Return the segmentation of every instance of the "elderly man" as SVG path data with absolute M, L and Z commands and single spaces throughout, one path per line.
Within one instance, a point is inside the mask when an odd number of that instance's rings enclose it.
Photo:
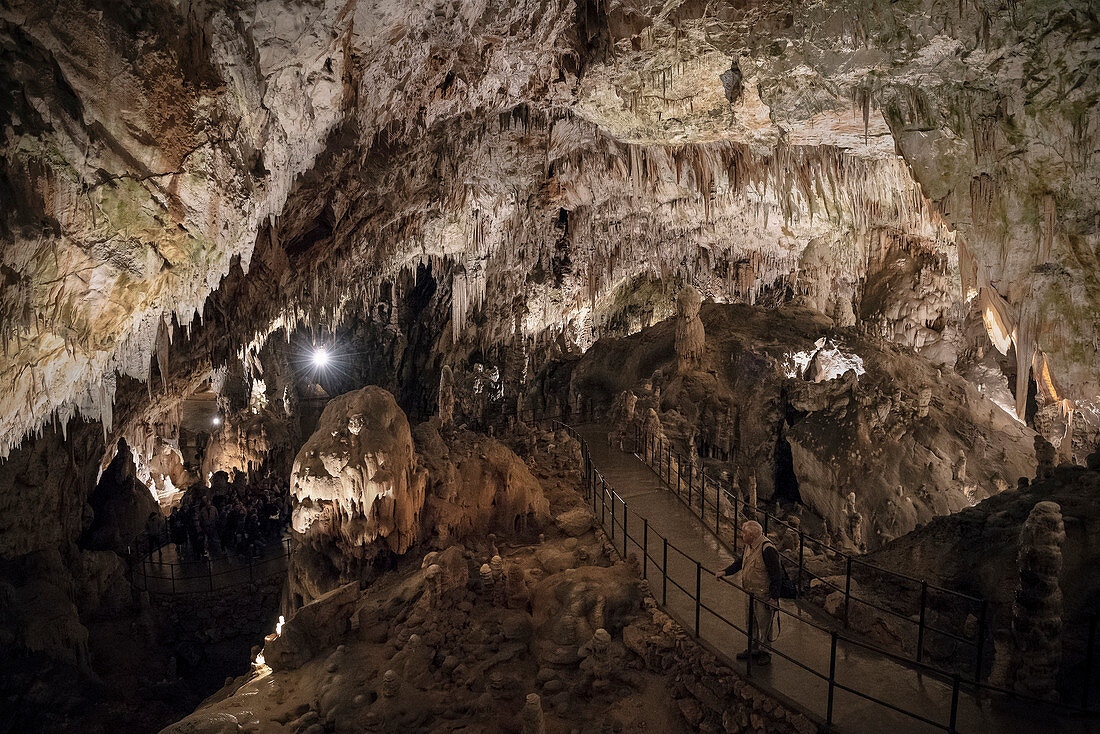
M 740 660 L 747 660 L 751 655 L 758 664 L 769 664 L 771 655 L 761 648 L 761 643 L 769 643 L 774 615 L 777 608 L 782 579 L 782 571 L 778 552 L 770 540 L 764 535 L 762 527 L 758 522 L 750 520 L 743 523 L 741 527 L 745 548 L 742 558 L 715 574 L 718 580 L 741 571 L 741 586 L 753 595 L 754 608 L 752 612 L 754 617 L 753 633 L 747 649 L 735 657 Z M 746 621 L 748 617 L 749 597 L 746 595 Z

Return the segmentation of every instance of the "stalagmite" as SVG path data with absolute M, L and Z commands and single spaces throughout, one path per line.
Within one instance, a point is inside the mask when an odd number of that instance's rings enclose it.
M 521 716 L 522 734 L 546 734 L 546 729 L 544 715 L 542 710 L 541 699 L 539 695 L 535 693 L 530 693 L 526 697 Z
M 918 395 L 918 417 L 924 418 L 928 416 L 930 406 L 931 402 L 932 392 L 931 388 L 922 388 Z
M 453 418 L 455 402 L 453 373 L 450 365 L 443 365 L 441 372 L 438 401 L 438 411 L 441 428 L 448 429 L 453 428 Z
M 1054 698 L 1056 694 L 1056 680 L 1061 660 L 1062 600 L 1059 577 L 1062 564 L 1062 544 L 1066 537 L 1060 507 L 1057 503 L 1044 501 L 1036 504 L 1030 513 L 1020 533 L 1018 563 L 1019 577 L 1016 589 L 1012 623 L 1013 659 L 1010 669 L 1010 682 L 1016 690 L 1041 698 Z
M 398 674 L 394 670 L 390 669 L 385 671 L 383 678 L 381 689 L 382 696 L 386 698 L 393 698 L 398 695 L 400 688 L 400 682 Z
M 845 514 L 848 524 L 848 535 L 856 549 L 862 550 L 864 546 L 863 533 L 863 516 L 858 511 L 856 504 L 856 492 L 851 492 L 846 496 Z
M 680 374 L 699 368 L 705 351 L 705 337 L 703 324 L 698 315 L 702 301 L 701 295 L 695 288 L 689 285 L 682 290 L 677 298 L 677 316 L 675 338 L 675 349 L 677 357 L 677 367 Z

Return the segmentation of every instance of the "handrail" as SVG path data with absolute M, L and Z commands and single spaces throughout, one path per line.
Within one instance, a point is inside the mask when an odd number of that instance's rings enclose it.
M 878 705 L 952 734 L 956 733 L 960 693 L 964 688 L 976 696 L 981 693 L 1002 695 L 1072 713 L 1090 713 L 1086 694 L 1080 706 L 1040 699 L 976 681 L 964 681 L 959 674 L 951 675 L 921 660 L 905 657 L 816 623 L 779 607 L 775 612 L 797 618 L 799 623 L 830 636 L 830 661 L 827 675 L 776 649 L 768 642 L 760 643 L 764 648 L 828 683 L 825 724 L 832 726 L 835 691 L 839 689 Z M 715 619 L 749 638 L 752 633 L 755 595 L 729 579 L 724 579 L 725 583 L 747 595 L 749 600 L 748 630 L 743 629 L 701 601 L 701 572 L 711 570 L 649 526 L 649 519 L 635 512 L 636 523 L 629 523 L 630 510 L 626 501 L 619 495 L 595 466 L 588 443 L 573 426 L 554 421 L 581 444 L 581 468 L 583 492 L 602 528 L 609 533 L 611 547 L 624 559 L 628 556 L 630 543 L 642 550 L 642 576 L 648 580 L 650 564 L 661 576 L 660 604 L 667 607 L 669 582 L 695 604 L 695 636 L 700 636 L 700 611 L 706 611 Z M 931 678 L 950 685 L 950 720 L 945 724 L 927 717 L 924 713 L 908 710 L 836 680 L 838 664 L 847 664 L 847 656 L 837 657 L 837 647 L 840 642 L 913 669 Z M 696 594 L 669 576 L 668 553 L 670 549 L 696 565 Z M 662 549 L 661 558 L 655 557 L 650 551 L 652 535 Z M 642 527 L 642 539 L 630 535 L 629 527 Z M 752 677 L 751 657 L 745 666 L 748 677 Z M 607 516 L 607 501 L 611 502 L 610 527 Z M 616 543 L 616 529 L 620 535 L 622 550 Z M 616 499 L 622 507 L 621 514 L 616 511 Z
M 916 627 L 916 661 L 923 662 L 926 632 L 947 637 L 974 650 L 974 662 L 970 679 L 979 683 L 983 672 L 988 619 L 985 601 L 980 598 L 934 585 L 900 572 L 874 565 L 808 535 L 799 527 L 797 531 L 799 539 L 798 571 L 799 579 L 806 575 L 844 594 L 843 623 L 848 626 L 852 601 L 871 607 Z M 687 474 L 687 499 L 682 495 L 683 467 L 693 465 L 671 447 L 671 443 L 635 426 L 636 454 L 704 524 L 710 528 L 705 509 L 709 506 L 713 511 L 714 535 L 721 543 L 720 528 L 722 519 L 721 498 L 725 495 L 736 519 L 749 511 L 763 518 L 765 534 L 771 521 L 793 531 L 795 527 L 758 505 L 751 505 L 726 488 L 724 482 L 701 471 L 690 470 Z M 920 606 L 916 622 L 908 615 L 888 608 L 852 592 L 852 568 L 855 563 L 877 572 L 906 580 L 920 587 Z M 962 602 L 977 605 L 978 628 L 973 639 L 934 627 L 927 623 L 928 590 L 949 595 Z M 810 571 L 804 564 L 804 549 L 807 542 L 844 559 L 845 571 L 845 588 L 841 589 Z M 706 495 L 708 481 L 715 491 L 716 503 L 708 502 Z M 732 526 L 735 552 L 739 535 L 739 519 Z M 696 474 L 700 477 L 700 488 L 694 488 Z M 699 498 L 698 504 L 691 501 L 697 490 Z M 677 466 L 673 472 L 673 459 Z
M 282 552 L 275 554 L 267 552 L 260 558 L 249 556 L 247 564 L 241 564 L 215 571 L 213 567 L 214 559 L 183 561 L 153 561 L 153 555 L 159 548 L 153 550 L 141 557 L 136 569 L 130 568 L 130 582 L 136 589 L 153 594 L 167 595 L 181 593 L 193 593 L 210 592 L 263 580 L 285 569 L 285 561 L 289 560 L 291 553 L 290 537 L 279 540 Z M 239 574 L 243 577 L 238 582 L 220 585 L 215 584 L 215 580 L 231 574 Z M 149 580 L 170 582 L 167 589 L 156 589 L 150 586 Z M 281 563 L 269 573 L 264 569 L 277 561 Z M 189 587 L 201 586 L 204 588 L 179 588 L 185 581 Z M 197 569 L 198 573 L 184 573 L 191 569 Z M 168 575 L 162 575 L 164 568 L 168 569 Z M 243 578 L 246 569 L 248 578 Z M 232 561 L 231 555 L 225 558 Z

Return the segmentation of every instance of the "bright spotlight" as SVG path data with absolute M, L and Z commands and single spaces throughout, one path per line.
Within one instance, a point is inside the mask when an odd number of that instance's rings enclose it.
M 217 426 L 221 425 L 221 420 L 219 416 L 214 416 L 212 419 L 212 425 Z
M 329 355 L 325 347 L 319 347 L 314 350 L 312 357 L 312 362 L 315 367 L 322 368 L 328 364 L 329 360 Z

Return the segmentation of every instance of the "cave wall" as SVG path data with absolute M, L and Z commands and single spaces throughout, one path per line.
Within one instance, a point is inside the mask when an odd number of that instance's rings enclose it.
M 905 351 L 847 329 L 838 329 L 827 317 L 810 310 L 790 307 L 777 310 L 728 304 L 704 304 L 701 315 L 706 335 L 705 356 L 697 370 L 677 371 L 674 345 L 675 317 L 626 338 L 602 340 L 572 365 L 562 402 L 588 404 L 593 415 L 616 421 L 622 394 L 629 389 L 637 398 L 632 420 L 621 429 L 628 447 L 651 407 L 672 447 L 712 476 L 724 476 L 741 499 L 749 501 L 752 485 L 761 501 L 775 501 L 778 446 L 787 440 L 800 500 L 817 519 L 826 521 L 838 540 L 857 549 L 873 549 L 937 517 L 961 511 L 1035 474 L 1035 434 L 967 381 Z M 849 492 L 855 492 L 857 510 L 863 516 L 862 539 L 851 538 L 845 506 Z

